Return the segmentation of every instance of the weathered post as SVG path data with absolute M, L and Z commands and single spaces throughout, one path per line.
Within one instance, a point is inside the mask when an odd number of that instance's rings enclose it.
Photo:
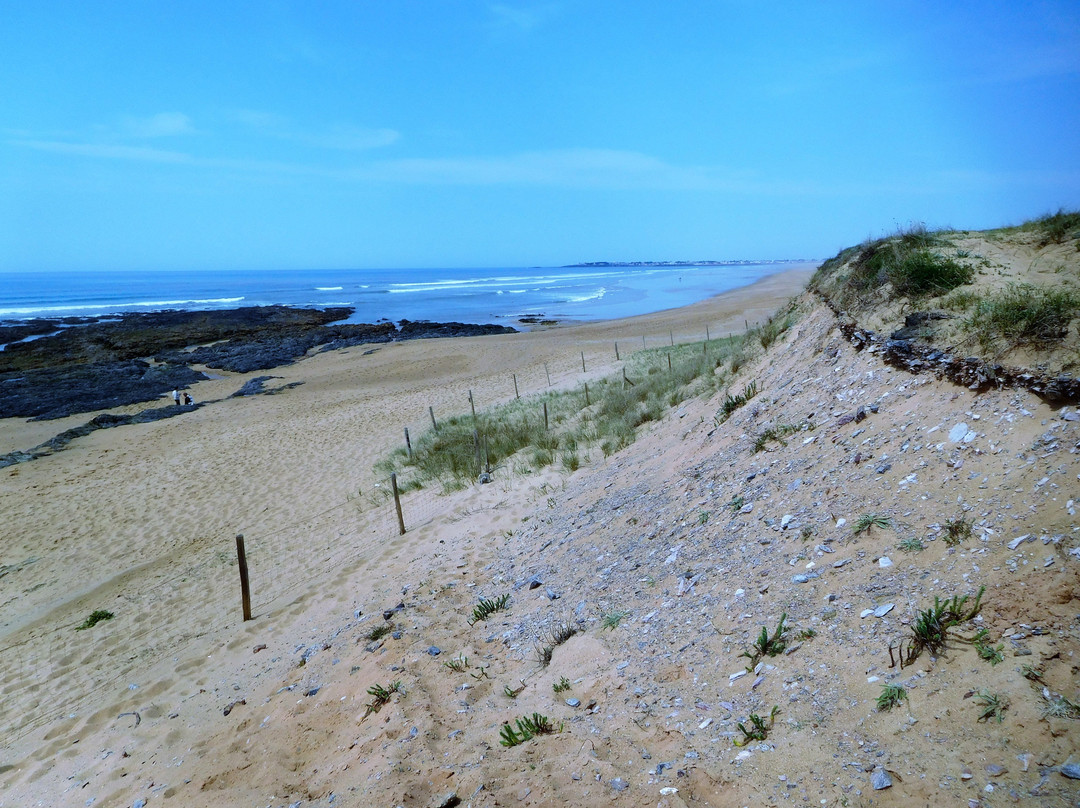
M 586 372 L 586 368 L 584 355 L 582 350 L 581 354 L 582 368 L 582 372 L 584 373 Z
M 472 419 L 474 423 L 474 429 L 478 428 L 477 427 L 477 419 L 474 402 L 473 394 L 470 388 L 468 392 L 469 401 L 472 415 Z
M 642 339 L 643 351 L 646 347 L 646 344 L 645 335 L 642 335 Z
M 432 424 L 433 431 L 438 431 L 438 427 L 433 411 L 433 407 L 429 406 L 429 413 Z
M 391 482 L 399 528 L 399 534 L 404 535 L 406 531 L 405 528 L 400 500 L 399 490 L 397 483 L 396 473 L 391 473 Z
M 670 329 L 669 332 L 669 339 L 671 347 L 673 347 L 673 333 Z
M 236 534 L 236 541 L 237 553 L 242 595 L 242 601 L 243 621 L 247 621 L 252 619 L 251 613 L 249 580 L 244 543 L 244 538 L 242 534 Z
M 549 426 L 548 410 L 546 402 L 543 402 L 543 412 L 544 418 L 545 430 L 548 430 Z
M 620 360 L 618 345 L 617 341 L 615 341 L 615 353 L 617 361 Z
M 547 383 L 549 387 L 551 386 L 551 382 L 549 369 L 548 368 L 548 364 L 545 362 L 544 364 L 546 376 L 547 376 Z
M 586 407 L 590 406 L 590 403 L 587 382 L 584 385 L 584 391 L 585 401 Z
M 409 434 L 409 430 L 406 426 L 404 429 L 404 435 L 410 462 L 413 460 L 413 451 Z
M 706 341 L 709 341 L 711 337 L 710 338 L 710 334 L 708 324 L 706 324 Z
M 477 475 L 479 476 L 483 471 L 483 465 L 481 452 L 480 439 L 478 430 L 474 429 L 473 433 L 474 445 L 474 449 L 476 457 L 477 467 Z
M 671 356 L 670 351 L 667 355 L 667 361 L 668 369 L 669 373 L 670 373 L 672 369 Z
M 515 398 L 520 399 L 517 380 L 516 377 L 516 373 L 514 373 L 513 378 L 515 393 Z

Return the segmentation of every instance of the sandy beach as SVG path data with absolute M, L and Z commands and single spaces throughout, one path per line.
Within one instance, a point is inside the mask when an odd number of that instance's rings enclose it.
M 790 270 L 693 306 L 624 320 L 548 328 L 507 336 L 420 341 L 323 353 L 271 372 L 276 395 L 228 398 L 249 376 L 233 375 L 201 383 L 190 391 L 197 402 L 217 401 L 180 418 L 95 432 L 54 455 L 4 469 L 0 514 L 5 530 L 0 628 L 3 674 L 5 756 L 0 765 L 1 804 L 84 805 L 89 793 L 71 785 L 91 767 L 100 804 L 112 804 L 124 790 L 122 754 L 137 733 L 139 748 L 165 750 L 204 735 L 210 715 L 183 706 L 232 689 L 242 671 L 287 653 L 332 614 L 368 611 L 392 593 L 406 566 L 461 529 L 461 514 L 468 510 L 470 531 L 494 531 L 511 524 L 546 478 L 511 480 L 449 497 L 420 492 L 405 501 L 409 522 L 423 527 L 398 538 L 392 510 L 380 506 L 372 463 L 402 443 L 405 427 L 418 436 L 429 424 L 429 406 L 439 418 L 468 411 L 470 390 L 479 409 L 512 398 L 514 374 L 522 395 L 578 384 L 616 371 L 615 342 L 623 354 L 647 346 L 722 336 L 766 318 L 804 285 L 810 269 Z M 85 415 L 45 423 L 8 419 L 0 424 L 0 451 L 23 450 L 89 418 Z M 234 535 L 245 534 L 256 621 L 240 622 Z M 74 630 L 95 609 L 112 610 L 116 619 L 86 631 Z M 250 649 L 261 642 L 271 647 L 256 657 Z

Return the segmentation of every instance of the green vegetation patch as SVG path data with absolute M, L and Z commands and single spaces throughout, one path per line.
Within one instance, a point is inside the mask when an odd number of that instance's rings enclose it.
M 1080 316 L 1080 294 L 1069 289 L 1037 287 L 1029 284 L 1012 284 L 1006 288 L 977 302 L 971 313 L 963 322 L 963 327 L 974 335 L 982 347 L 989 349 L 1003 342 L 1008 348 L 1024 343 L 1039 343 L 1060 340 L 1066 336 L 1071 321 Z
M 404 446 L 374 466 L 376 474 L 383 479 L 396 472 L 399 491 L 406 492 L 435 484 L 447 491 L 459 490 L 471 484 L 483 469 L 509 462 L 517 467 L 536 471 L 558 463 L 569 473 L 578 469 L 592 446 L 607 457 L 633 443 L 641 426 L 662 419 L 669 409 L 695 396 L 710 396 L 728 386 L 732 376 L 754 355 L 759 354 L 758 344 L 766 348 L 795 323 L 798 311 L 794 301 L 765 323 L 734 336 L 637 351 L 625 360 L 623 373 L 565 391 L 550 392 L 497 405 L 483 412 L 445 418 L 413 442 L 411 455 Z M 752 381 L 726 405 L 725 417 L 757 393 L 756 385 Z
M 114 614 L 106 610 L 99 609 L 92 612 L 81 625 L 77 626 L 75 630 L 85 630 L 91 628 L 99 622 L 109 620 L 114 618 Z

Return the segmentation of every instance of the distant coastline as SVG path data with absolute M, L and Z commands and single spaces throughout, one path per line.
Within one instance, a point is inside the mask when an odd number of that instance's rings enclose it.
M 771 265 L 799 263 L 812 263 L 819 260 L 814 258 L 797 258 L 795 259 L 735 260 L 670 261 L 603 261 L 579 263 L 564 265 L 559 268 L 593 268 L 616 267 L 659 267 L 663 268 L 684 267 Z

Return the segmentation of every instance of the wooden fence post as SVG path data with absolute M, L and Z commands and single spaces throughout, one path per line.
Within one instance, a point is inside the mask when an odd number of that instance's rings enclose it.
M 548 412 L 547 403 L 543 401 L 543 412 L 544 418 L 545 430 L 548 430 L 549 426 Z
M 547 383 L 549 387 L 551 386 L 551 382 L 549 369 L 548 368 L 548 364 L 545 362 L 544 364 L 546 376 L 547 376 Z
M 478 429 L 474 429 L 473 434 L 474 444 L 474 448 L 477 464 L 477 474 L 478 476 L 484 471 L 481 453 L 480 440 Z
M 642 339 L 643 351 L 646 347 L 646 344 L 645 335 L 642 335 Z
M 617 361 L 620 360 L 618 345 L 617 341 L 615 341 L 615 353 Z
M 584 386 L 584 391 L 585 401 L 586 407 L 590 406 L 589 396 L 587 382 Z
M 586 368 L 584 355 L 582 350 L 581 354 L 582 368 L 582 372 L 584 373 L 586 372 Z
M 708 324 L 706 324 L 706 341 L 710 341 L 710 334 Z
M 468 392 L 469 401 L 472 415 L 472 419 L 474 423 L 474 429 L 478 428 L 477 427 L 477 419 L 474 402 L 473 394 L 471 388 Z
M 667 361 L 669 373 L 671 372 L 672 368 L 671 360 L 671 356 L 670 351 L 667 355 Z
M 409 460 L 412 461 L 413 459 L 413 451 L 409 434 L 409 430 L 406 426 L 404 429 L 404 435 L 408 453 Z
M 399 527 L 399 535 L 404 535 L 406 531 L 405 528 L 400 500 L 399 490 L 397 483 L 396 473 L 391 473 L 391 483 L 395 504 Z
M 673 347 L 673 332 L 669 330 L 669 339 L 671 347 Z
M 244 543 L 244 538 L 242 534 L 236 534 L 236 541 L 238 564 L 241 583 L 243 620 L 247 621 L 252 619 L 251 613 L 249 580 Z
M 516 373 L 514 373 L 513 378 L 515 393 L 515 398 L 520 399 L 517 380 L 516 377 Z
M 438 427 L 433 411 L 433 407 L 429 406 L 429 414 L 431 419 L 432 425 L 434 431 L 438 431 Z

